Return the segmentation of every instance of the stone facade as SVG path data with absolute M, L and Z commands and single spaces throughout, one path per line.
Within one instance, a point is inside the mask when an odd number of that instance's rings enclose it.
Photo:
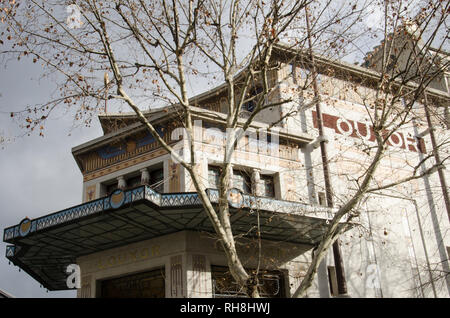
M 211 235 L 188 231 L 184 231 L 173 234 L 113 249 L 77 258 L 82 274 L 82 287 L 78 291 L 78 297 L 97 297 L 101 295 L 100 287 L 103 280 L 163 268 L 165 273 L 165 297 L 170 298 L 190 298 L 194 297 L 209 298 L 215 296 L 211 274 L 211 266 L 227 267 L 227 261 L 223 252 Z M 266 270 L 280 270 L 285 272 L 282 295 L 289 297 L 293 292 L 305 270 L 308 263 L 308 254 L 309 246 L 286 244 L 282 247 L 272 242 L 264 241 L 263 265 Z M 239 250 L 246 265 L 250 268 L 255 267 L 257 263 L 257 257 L 250 248 L 244 248 Z
M 450 297 L 448 280 L 438 278 L 439 273 L 448 271 L 449 222 L 440 190 L 440 183 L 435 173 L 371 195 L 359 205 L 358 226 L 342 235 L 341 244 L 349 295 L 356 297 Z M 83 284 L 78 297 L 99 297 L 98 284 L 105 279 L 157 268 L 165 268 L 165 297 L 214 297 L 210 266 L 227 266 L 224 256 L 209 237 L 200 233 L 184 231 L 178 233 L 78 258 L 83 274 Z M 261 178 L 265 176 L 272 178 L 274 199 L 302 202 L 313 205 L 323 204 L 324 186 L 320 152 L 312 143 L 318 135 L 315 110 L 303 109 L 275 126 L 280 141 L 275 155 L 267 149 L 251 148 L 248 138 L 243 138 L 231 159 L 234 171 L 243 171 L 248 174 L 254 194 L 260 195 L 264 189 Z M 324 72 L 320 74 L 321 105 L 330 161 L 331 179 L 335 196 L 344 202 L 355 186 L 351 176 L 357 176 L 371 157 L 367 155 L 374 141 L 366 107 L 374 95 L 372 74 L 366 69 L 340 64 L 334 67 L 341 72 L 345 67 L 350 74 L 358 74 L 364 81 L 354 81 L 357 75 L 345 77 Z M 163 168 L 164 192 L 187 192 L 195 190 L 187 172 L 157 145 L 138 146 L 143 134 L 129 131 L 126 139 L 119 136 L 124 132 L 104 129 L 109 132 L 98 143 L 74 148 L 74 155 L 81 164 L 84 180 L 83 202 L 107 195 L 106 186 L 112 180 L 123 180 L 158 166 Z M 387 156 L 382 159 L 375 180 L 387 183 L 409 176 L 413 168 L 432 148 L 428 136 L 417 137 L 425 129 L 426 123 L 419 116 L 389 138 Z M 210 167 L 221 163 L 223 156 L 223 135 L 220 117 L 224 110 L 225 96 L 217 94 L 205 102 L 194 115 L 202 123 L 194 144 L 199 155 L 198 171 L 203 180 L 208 180 Z M 284 105 L 277 110 L 270 109 L 258 115 L 256 126 L 252 127 L 255 132 L 280 118 L 292 109 L 311 102 L 313 95 L 311 89 L 299 89 L 306 80 L 307 69 L 285 63 L 271 79 L 279 87 L 270 98 L 276 99 L 288 97 L 300 102 Z M 264 257 L 266 269 L 283 270 L 287 297 L 293 293 L 307 267 L 312 246 L 290 245 L 286 243 L 266 242 L 275 255 Z M 320 266 L 315 285 L 308 294 L 312 297 L 331 297 L 334 292 L 334 262 L 331 252 Z M 113 153 L 102 159 L 101 149 L 113 150 L 119 139 L 127 147 L 120 148 L 115 160 Z M 440 141 L 450 140 L 449 129 L 436 125 L 437 135 Z M 448 103 L 448 91 L 432 98 Z M 163 133 L 166 141 L 174 141 L 172 128 Z M 255 264 L 251 252 L 248 256 L 249 268 Z M 416 111 L 420 114 L 421 105 L 417 104 Z M 186 145 L 182 139 L 181 148 Z M 450 180 L 447 168 L 446 177 Z

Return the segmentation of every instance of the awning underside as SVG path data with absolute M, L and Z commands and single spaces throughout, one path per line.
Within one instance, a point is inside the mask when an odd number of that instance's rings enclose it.
M 5 229 L 4 241 L 15 245 L 7 246 L 6 257 L 33 277 L 50 290 L 61 290 L 68 289 L 66 282 L 67 276 L 66 269 L 68 265 L 76 263 L 77 257 L 184 230 L 215 232 L 196 194 L 192 193 L 170 194 L 158 194 L 145 185 L 135 189 L 123 192 L 123 202 L 113 208 L 111 202 L 112 198 L 107 197 L 88 203 L 30 221 L 27 231 L 23 231 L 22 224 Z M 320 241 L 327 227 L 327 216 L 330 211 L 322 208 L 313 211 L 309 205 L 309 211 L 280 212 L 280 204 L 287 210 L 290 202 L 271 199 L 274 205 L 270 206 L 267 197 L 262 200 L 264 204 L 255 209 L 251 200 L 256 198 L 247 196 L 239 208 L 233 208 L 231 218 L 233 230 L 237 234 L 245 233 L 247 237 L 255 237 L 258 213 L 261 227 L 261 237 L 266 240 L 281 241 L 313 245 Z M 213 203 L 218 191 L 209 190 L 208 194 Z M 301 207 L 298 203 L 292 202 L 292 210 Z

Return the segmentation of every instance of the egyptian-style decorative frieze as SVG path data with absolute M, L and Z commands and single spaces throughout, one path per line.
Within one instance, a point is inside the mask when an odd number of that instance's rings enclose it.
M 139 156 L 161 147 L 159 143 L 149 131 L 141 131 L 134 135 L 102 147 L 88 153 L 79 156 L 83 169 L 83 175 L 115 164 Z M 171 132 L 176 128 L 174 123 L 170 123 L 166 126 L 158 125 L 155 129 L 165 142 L 169 144 L 175 141 L 171 140 Z
M 204 108 L 213 111 L 217 112 L 221 112 L 220 102 L 213 102 L 213 103 L 209 103 L 199 106 L 202 108 Z
M 161 148 L 155 150 L 133 158 L 119 162 L 110 166 L 88 173 L 86 173 L 83 177 L 84 182 L 107 175 L 116 171 L 130 167 L 149 160 L 159 157 L 167 153 L 166 149 Z
M 83 167 L 83 178 L 84 182 L 118 171 L 165 154 L 167 153 L 154 138 L 150 133 L 144 131 L 117 143 L 108 145 L 85 154 L 80 155 L 79 158 Z M 286 140 L 280 140 L 276 143 L 271 142 L 269 134 L 267 141 L 253 140 L 248 135 L 243 137 L 239 143 L 238 151 L 273 156 L 275 148 L 277 158 L 295 161 L 299 161 L 298 152 L 300 145 Z M 220 140 L 224 136 L 219 136 L 219 131 L 223 132 L 225 130 L 217 125 L 206 122 L 202 124 L 204 129 L 202 139 L 203 143 L 220 147 L 222 146 Z M 171 175 L 170 192 L 176 192 L 179 187 L 180 180 L 177 180 L 179 173 L 180 166 L 170 164 L 170 169 Z M 172 144 L 180 140 L 171 140 L 172 131 L 176 128 L 172 123 L 168 128 L 158 127 L 157 130 L 167 144 Z M 215 127 L 216 131 L 208 130 Z M 254 141 L 259 143 L 255 146 Z

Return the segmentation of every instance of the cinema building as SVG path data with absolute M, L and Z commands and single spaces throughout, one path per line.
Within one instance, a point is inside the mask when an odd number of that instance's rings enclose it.
M 228 272 L 227 261 L 189 175 L 159 144 L 132 113 L 99 115 L 104 135 L 71 149 L 83 177 L 82 204 L 35 219 L 26 219 L 4 230 L 4 241 L 8 243 L 6 257 L 50 290 L 67 290 L 68 264 L 79 264 L 81 277 L 77 297 L 243 297 Z M 300 54 L 293 62 L 293 53 L 287 47 L 278 46 L 272 58 L 281 66 L 270 75 L 270 85 L 277 87 L 269 97 L 272 101 L 292 94 L 294 102 L 265 110 L 257 116 L 250 129 L 257 133 L 277 122 L 267 136 L 257 135 L 257 146 L 252 146 L 250 134 L 240 140 L 232 159 L 234 191 L 240 195 L 238 202 L 230 200 L 232 228 L 237 237 L 238 251 L 247 269 L 256 268 L 259 260 L 262 297 L 290 297 L 299 285 L 310 263 L 312 250 L 320 241 L 337 207 L 329 208 L 325 202 L 324 174 L 322 170 L 317 115 L 315 107 L 301 107 L 315 101 L 312 87 L 305 84 L 311 73 L 309 56 Z M 347 286 L 347 295 L 351 297 L 449 297 L 448 280 L 439 275 L 448 271 L 449 222 L 440 180 L 436 172 L 395 187 L 391 190 L 372 193 L 357 206 L 359 217 L 340 223 L 346 230 L 339 238 L 340 254 Z M 363 146 L 373 142 L 362 95 L 370 96 L 379 74 L 373 69 L 317 57 L 316 61 L 321 99 L 322 120 L 330 164 L 330 177 L 335 197 L 344 199 L 354 184 L 350 178 L 367 159 Z M 207 193 L 213 205 L 218 203 L 217 181 L 222 158 L 227 95 L 223 84 L 192 99 L 197 132 L 194 144 L 200 155 L 198 171 L 208 185 Z M 415 165 L 433 149 L 424 116 L 390 137 L 388 156 L 381 161 L 377 176 L 393 182 L 410 173 Z M 448 74 L 443 74 L 443 81 L 428 89 L 428 101 L 437 110 L 431 119 L 438 142 L 450 138 L 448 115 Z M 183 149 L 187 144 L 175 130 L 180 127 L 176 106 L 168 106 L 146 112 L 162 138 L 170 145 Z M 308 297 L 338 297 L 336 258 L 331 250 L 320 266 L 313 288 L 308 291 Z M 258 220 L 261 226 L 262 247 L 260 256 L 255 231 Z M 243 121 L 252 112 L 254 104 L 246 103 L 242 112 Z M 450 173 L 444 169 L 447 180 Z

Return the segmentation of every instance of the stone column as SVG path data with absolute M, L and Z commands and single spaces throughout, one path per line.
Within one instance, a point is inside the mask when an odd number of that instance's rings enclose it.
M 251 180 L 252 190 L 252 194 L 256 196 L 262 196 L 262 186 L 260 176 L 260 170 L 255 168 L 252 171 Z
M 147 168 L 142 168 L 144 169 L 140 169 L 141 175 L 141 184 L 149 184 L 150 182 L 150 176 L 149 172 Z
M 117 178 L 118 184 L 118 188 L 124 190 L 126 187 L 126 181 L 124 177 L 125 176 L 120 176 L 118 177 Z

